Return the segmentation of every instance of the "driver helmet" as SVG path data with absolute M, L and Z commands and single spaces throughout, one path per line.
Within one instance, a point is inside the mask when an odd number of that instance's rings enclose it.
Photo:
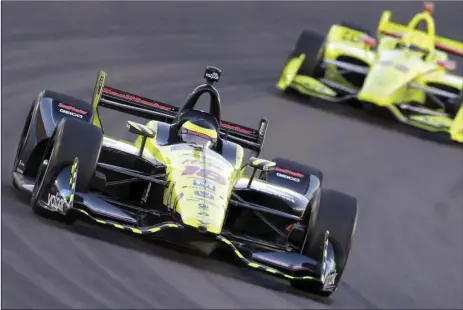
M 212 147 L 217 142 L 218 136 L 217 131 L 212 124 L 204 120 L 189 120 L 184 123 L 180 128 L 178 134 L 182 142 L 200 145 L 206 147 Z

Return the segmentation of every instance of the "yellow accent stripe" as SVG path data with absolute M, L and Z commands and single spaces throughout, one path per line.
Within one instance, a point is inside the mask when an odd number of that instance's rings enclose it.
M 321 282 L 324 282 L 325 280 L 326 266 L 326 262 L 328 255 L 328 247 L 329 243 L 328 239 L 330 232 L 329 234 L 329 230 L 327 230 L 325 234 L 325 238 L 323 254 L 322 270 L 321 275 Z
M 104 71 L 100 71 L 97 78 L 96 82 L 92 99 L 92 106 L 94 114 L 92 124 L 100 128 L 102 128 L 102 126 L 100 118 L 97 110 L 99 102 L 101 98 L 103 91 L 106 77 L 106 73 Z
M 192 123 L 188 121 L 184 123 L 183 127 L 189 130 L 200 133 L 212 138 L 213 139 L 217 139 L 217 132 L 215 131 L 216 130 L 203 128 Z
M 273 275 L 292 280 L 304 280 L 319 281 L 321 280 L 314 277 L 308 276 L 297 277 L 286 274 L 280 271 L 275 269 L 256 262 L 251 261 L 244 257 L 240 251 L 228 240 L 222 236 L 217 236 L 217 239 L 222 242 L 230 246 L 233 250 L 236 255 L 248 266 L 255 269 L 262 271 L 264 271 Z
M 69 197 L 68 203 L 71 204 L 73 203 L 74 199 L 75 190 L 77 177 L 78 169 L 78 158 L 76 157 L 71 168 L 71 174 L 69 182 L 72 192 L 70 196 Z
M 76 208 L 75 210 L 79 211 L 80 212 L 90 218 L 96 222 L 100 224 L 107 225 L 111 225 L 116 228 L 123 230 L 129 231 L 133 233 L 143 235 L 155 233 L 168 228 L 182 228 L 182 226 L 174 223 L 164 223 L 160 224 L 156 227 L 146 228 L 146 229 L 130 226 L 124 225 L 107 220 L 104 220 L 96 218 L 90 215 L 87 211 L 80 209 Z

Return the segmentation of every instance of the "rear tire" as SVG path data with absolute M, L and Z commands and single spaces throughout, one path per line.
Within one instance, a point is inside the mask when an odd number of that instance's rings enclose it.
M 63 118 L 56 127 L 54 132 L 48 143 L 42 158 L 41 164 L 38 171 L 31 200 L 31 206 L 34 212 L 38 215 L 52 218 L 70 224 L 74 222 L 75 218 L 70 214 L 65 216 L 57 213 L 51 212 L 39 206 L 37 202 L 42 193 L 47 192 L 50 188 L 54 179 L 57 177 L 64 167 L 72 165 L 77 156 L 79 160 L 79 167 L 76 185 L 76 191 L 81 192 L 86 192 L 95 171 L 101 147 L 103 136 L 101 129 L 88 123 L 72 118 Z M 49 164 L 44 164 L 47 159 Z
M 335 253 L 337 277 L 335 285 L 337 287 L 344 271 L 347 262 L 351 247 L 352 239 L 356 226 L 358 210 L 356 198 L 334 190 L 326 189 L 322 189 L 319 207 L 311 211 L 307 232 L 306 241 L 300 254 L 316 259 L 321 263 L 323 258 L 323 250 L 325 234 L 328 229 L 330 233 L 330 240 L 333 244 Z M 332 293 L 323 291 L 321 283 L 314 283 L 306 281 L 292 281 L 291 284 L 295 288 L 314 293 L 328 298 Z

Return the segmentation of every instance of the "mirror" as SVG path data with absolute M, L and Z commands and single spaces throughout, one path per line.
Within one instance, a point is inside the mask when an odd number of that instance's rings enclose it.
M 126 129 L 130 132 L 145 137 L 153 138 L 155 136 L 155 132 L 151 129 L 144 125 L 131 121 L 127 121 Z
M 257 157 L 251 157 L 248 161 L 248 165 L 253 168 L 259 170 L 264 171 L 266 172 L 275 170 L 276 167 L 276 163 L 268 160 L 256 158 Z

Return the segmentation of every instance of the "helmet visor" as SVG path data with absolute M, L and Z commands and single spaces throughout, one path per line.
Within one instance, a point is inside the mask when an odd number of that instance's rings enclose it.
M 194 144 L 201 145 L 205 147 L 209 147 L 217 141 L 213 138 L 207 135 L 194 131 L 185 128 L 181 128 L 180 135 L 183 142 L 188 143 Z

